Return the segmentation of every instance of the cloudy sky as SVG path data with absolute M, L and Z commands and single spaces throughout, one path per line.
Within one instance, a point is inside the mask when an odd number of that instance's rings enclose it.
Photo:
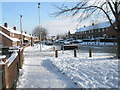
M 62 19 L 60 15 L 60 17 L 53 17 L 52 14 L 58 11 L 57 10 L 54 5 L 59 6 L 64 3 L 70 4 L 76 2 L 60 2 L 57 0 L 56 1 L 54 0 L 54 2 L 51 0 L 51 2 L 47 0 L 45 1 L 43 1 L 41 0 L 40 13 L 40 25 L 48 30 L 49 36 L 61 34 L 68 33 L 66 32 L 71 31 L 73 33 L 79 28 L 84 26 L 85 25 L 89 25 L 93 22 L 105 21 L 107 19 L 104 17 L 102 17 L 102 20 L 98 19 L 94 19 L 99 17 L 95 16 L 94 16 L 87 20 L 85 20 L 82 22 L 75 21 L 77 16 L 73 18 L 71 17 L 62 17 Z M 1 12 L 2 10 L 1 20 L 1 24 L 7 22 L 9 27 L 11 27 L 16 26 L 19 31 L 20 27 L 20 15 L 23 15 L 22 19 L 22 23 L 23 31 L 27 31 L 26 32 L 31 34 L 35 27 L 39 25 L 39 21 L 38 8 L 38 2 L 30 2 L 32 0 L 29 0 L 29 2 L 20 2 L 16 2 L 13 0 L 13 2 L 0 2 Z M 62 0 L 64 1 L 66 0 Z M 79 17 L 79 14 L 78 15 Z

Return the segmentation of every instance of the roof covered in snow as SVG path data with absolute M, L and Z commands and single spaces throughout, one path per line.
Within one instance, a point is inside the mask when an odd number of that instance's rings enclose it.
M 84 27 L 81 28 L 76 31 L 77 32 L 81 32 L 91 30 L 95 29 L 106 28 L 111 26 L 109 21 L 108 21 L 106 22 L 105 22 L 97 24 Z M 116 22 L 114 21 L 116 20 L 112 20 L 112 23 Z
M 23 32 L 22 35 L 23 35 L 27 37 L 32 37 L 32 35 L 27 34 Z
M 9 36 L 1 31 L 0 30 L 0 34 L 4 36 L 12 41 L 16 42 L 17 41 L 21 41 L 19 39 L 15 38 L 13 38 Z
M 6 28 L 5 26 L 1 25 L 0 24 L 1 27 L 7 30 L 12 33 L 21 34 L 20 32 L 15 30 L 11 28 Z
M 4 27 L 6 26 L 0 25 L 1 27 L 7 30 L 12 33 L 19 34 L 21 34 L 21 32 L 8 27 L 9 28 Z M 22 35 L 29 37 L 33 37 L 32 36 L 23 32 Z

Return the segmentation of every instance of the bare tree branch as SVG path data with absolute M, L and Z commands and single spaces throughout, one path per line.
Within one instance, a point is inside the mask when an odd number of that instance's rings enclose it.
M 117 31 L 117 36 L 116 34 L 118 49 L 118 58 L 120 58 L 120 0 L 106 0 L 106 2 L 102 2 L 101 0 L 101 2 L 97 2 L 97 1 L 98 0 L 94 1 L 93 5 L 91 2 L 87 2 L 91 0 L 83 0 L 85 1 L 80 0 L 82 1 L 80 2 L 73 7 L 69 7 L 68 9 L 68 6 L 62 5 L 62 7 L 57 7 L 60 11 L 54 14 L 57 16 L 65 14 L 68 14 L 74 16 L 80 13 L 79 18 L 78 16 L 78 20 L 82 20 L 86 19 L 92 15 L 96 12 L 96 13 L 100 14 L 100 12 L 103 12 L 106 16 L 108 19 L 110 23 L 112 28 Z M 116 23 L 115 21 L 116 25 L 116 26 L 114 25 L 111 19 L 112 14 L 114 16 Z

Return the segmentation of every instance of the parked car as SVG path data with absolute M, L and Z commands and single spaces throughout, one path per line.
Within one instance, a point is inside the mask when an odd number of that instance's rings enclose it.
M 53 45 L 53 42 L 51 41 L 46 41 L 45 44 L 48 45 Z
M 71 42 L 77 44 L 78 43 L 82 43 L 83 41 L 79 39 L 75 40 L 74 40 Z
M 69 41 L 64 41 L 64 45 L 68 45 L 72 43 Z
M 64 40 L 62 39 L 58 39 L 60 40 L 56 40 L 55 43 L 56 44 L 63 44 L 64 42 Z

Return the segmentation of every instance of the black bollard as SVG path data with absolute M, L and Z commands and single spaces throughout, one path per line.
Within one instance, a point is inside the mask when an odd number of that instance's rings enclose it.
M 89 57 L 92 57 L 92 52 L 90 48 L 89 51 Z
M 55 55 L 56 59 L 58 56 L 58 52 L 59 51 L 55 50 Z
M 74 57 L 77 57 L 76 50 L 74 50 Z

